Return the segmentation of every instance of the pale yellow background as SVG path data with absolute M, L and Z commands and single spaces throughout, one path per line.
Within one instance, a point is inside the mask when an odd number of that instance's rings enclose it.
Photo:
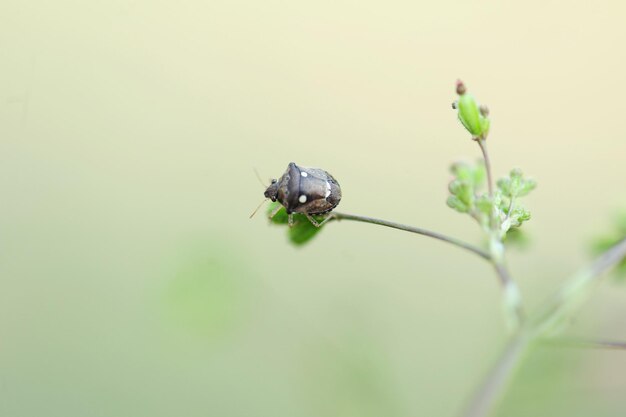
M 621 1 L 306 2 L 286 1 L 0 1 L 0 416 L 41 416 L 238 416 L 271 417 L 456 416 L 502 347 L 506 337 L 496 277 L 482 260 L 439 242 L 366 224 L 332 223 L 307 248 L 290 247 L 282 229 L 269 227 L 263 217 L 247 218 L 263 196 L 253 168 L 265 178 L 281 175 L 289 161 L 328 169 L 343 186 L 341 210 L 410 223 L 480 243 L 479 228 L 445 206 L 450 161 L 478 157 L 478 149 L 458 123 L 450 106 L 459 76 L 492 112 L 492 131 L 488 142 L 498 176 L 517 165 L 539 180 L 539 187 L 527 201 L 534 217 L 527 227 L 533 246 L 526 252 L 511 252 L 510 265 L 532 309 L 585 261 L 588 239 L 609 227 L 609 214 L 626 204 L 626 131 L 624 101 L 626 86 L 626 4 Z M 623 416 L 626 412 L 626 353 L 586 352 L 540 347 L 532 352 L 498 411 L 499 416 Z M 608 283 L 596 293 L 568 334 L 626 339 L 626 289 Z

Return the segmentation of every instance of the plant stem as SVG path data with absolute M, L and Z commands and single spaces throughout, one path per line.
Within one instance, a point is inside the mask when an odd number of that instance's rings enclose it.
M 596 284 L 600 276 L 626 256 L 626 239 L 624 239 L 598 257 L 592 264 L 576 273 L 551 301 L 536 320 L 536 324 L 541 334 L 547 333 L 556 328 L 562 323 L 566 321 L 582 304 L 590 292 L 591 287 Z
M 520 291 L 515 281 L 511 277 L 505 265 L 501 262 L 491 260 L 502 285 L 504 293 L 504 303 L 510 328 L 516 330 L 524 323 L 525 315 L 522 303 Z
M 503 224 L 509 220 L 514 206 L 514 197 L 511 197 L 510 200 L 506 216 L 502 222 Z
M 490 160 L 485 139 L 481 137 L 476 139 L 482 153 L 486 170 L 489 196 L 493 206 L 489 219 L 491 237 L 490 243 L 491 261 L 497 273 L 504 290 L 504 300 L 508 321 L 512 328 L 516 329 L 522 324 L 525 319 L 522 304 L 521 295 L 516 283 L 511 277 L 505 265 L 504 258 L 504 246 L 502 242 L 502 238 L 501 225 L 498 218 L 498 213 L 495 206 L 494 198 L 493 179 Z M 509 213 L 513 203 L 512 199 L 509 208 Z
M 465 417 L 485 417 L 491 412 L 506 387 L 511 379 L 515 371 L 532 339 L 525 331 L 519 331 L 509 342 L 504 351 L 482 385 L 476 393 L 462 416 Z
M 486 417 L 494 407 L 500 395 L 512 377 L 517 365 L 521 360 L 530 343 L 542 336 L 556 324 L 562 322 L 571 315 L 580 304 L 582 296 L 588 293 L 591 285 L 597 282 L 602 275 L 626 256 L 626 238 L 600 256 L 591 264 L 572 277 L 550 304 L 543 315 L 534 321 L 527 321 L 516 333 L 481 387 L 474 396 L 462 417 Z M 607 347 L 619 349 L 626 348 L 626 343 L 614 342 L 595 342 L 591 341 L 585 345 L 595 347 Z
M 552 346 L 562 347 L 583 348 L 609 349 L 620 350 L 626 350 L 626 341 L 606 340 L 583 339 L 573 338 L 560 338 L 558 339 L 547 339 L 542 342 Z
M 397 229 L 430 237 L 447 242 L 456 246 L 474 253 L 489 261 L 491 260 L 491 255 L 485 251 L 475 246 L 454 238 L 435 232 L 425 229 L 406 225 L 394 222 L 374 218 L 370 217 L 344 213 L 336 212 L 332 212 L 333 220 L 350 220 L 374 224 Z
M 484 138 L 479 138 L 476 140 L 482 152 L 485 164 L 487 175 L 488 189 L 490 198 L 493 199 L 493 179 L 491 169 L 491 165 L 489 157 L 487 150 L 486 143 Z

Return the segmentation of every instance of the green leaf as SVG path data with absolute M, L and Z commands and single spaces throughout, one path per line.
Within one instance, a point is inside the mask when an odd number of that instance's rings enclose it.
M 319 227 L 314 226 L 304 215 L 298 215 L 294 217 L 294 225 L 288 229 L 288 235 L 291 242 L 295 245 L 299 246 L 307 243 L 325 226 Z
M 475 204 L 479 211 L 488 216 L 490 216 L 493 209 L 493 203 L 491 199 L 490 199 L 488 195 L 480 195 L 476 200 Z
M 464 161 L 459 161 L 452 164 L 450 170 L 457 180 L 470 183 L 474 189 L 478 189 L 485 183 L 486 177 L 486 169 L 483 161 L 481 160 L 474 165 Z
M 483 160 L 479 160 L 476 165 L 473 174 L 473 178 L 474 188 L 479 189 L 482 185 L 486 183 L 486 168 Z
M 525 196 L 536 187 L 537 184 L 535 180 L 530 178 L 524 178 L 522 171 L 518 169 L 513 169 L 510 173 L 509 177 L 499 179 L 496 184 L 504 196 L 512 198 Z
M 528 210 L 521 206 L 518 205 L 514 207 L 513 212 L 509 214 L 510 226 L 512 228 L 520 227 L 523 222 L 530 220 L 532 214 Z
M 470 164 L 464 161 L 459 161 L 452 164 L 450 168 L 451 173 L 455 176 L 455 178 L 460 180 L 467 181 L 471 181 L 474 177 L 474 167 Z
M 455 196 L 469 208 L 473 207 L 474 201 L 474 190 L 472 184 L 466 181 L 454 180 L 449 184 L 449 190 L 451 194 Z
M 506 245 L 514 246 L 521 249 L 525 249 L 529 246 L 530 240 L 525 232 L 524 232 L 519 228 L 511 228 L 505 233 L 504 241 Z
M 320 227 L 314 226 L 304 214 L 297 213 L 293 213 L 293 219 L 294 223 L 292 227 L 288 227 L 288 220 L 289 216 L 286 212 L 285 208 L 281 206 L 277 213 L 270 220 L 272 224 L 279 225 L 287 227 L 288 237 L 292 244 L 299 246 L 303 245 L 309 242 L 324 226 Z M 281 205 L 277 202 L 272 202 L 269 206 L 267 213 L 270 215 Z M 312 216 L 319 222 L 323 221 L 326 217 L 323 215 L 316 216 Z
M 472 217 L 482 226 L 487 224 L 492 211 L 492 203 L 488 196 L 478 194 L 478 190 L 481 189 L 486 179 L 486 169 L 482 160 L 474 164 L 463 161 L 456 162 L 450 166 L 450 170 L 455 177 L 448 185 L 448 189 L 451 195 L 447 200 L 447 205 L 457 211 L 463 213 L 471 213 Z M 477 211 L 477 204 L 481 204 Z
M 269 204 L 267 212 L 268 217 L 276 210 L 277 210 L 280 205 L 281 209 L 270 219 L 271 223 L 281 225 L 288 225 L 288 215 L 283 207 L 277 202 L 273 202 Z

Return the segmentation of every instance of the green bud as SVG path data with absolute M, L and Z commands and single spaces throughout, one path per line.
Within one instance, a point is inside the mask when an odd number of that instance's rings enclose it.
M 502 178 L 497 180 L 496 184 L 498 188 L 504 196 L 506 196 L 510 197 L 511 195 L 511 182 L 510 178 Z
M 493 209 L 493 203 L 491 199 L 490 199 L 488 195 L 483 195 L 479 197 L 476 200 L 475 204 L 479 211 L 488 216 L 490 216 Z
M 466 213 L 470 211 L 470 208 L 464 203 L 456 196 L 452 195 L 447 198 L 446 204 L 451 208 L 461 213 Z
M 456 103 L 456 107 L 458 111 L 458 117 L 463 125 L 471 134 L 473 138 L 486 138 L 490 126 L 490 122 L 486 115 L 489 113 L 483 109 L 482 113 L 480 107 L 473 96 L 467 93 L 465 86 L 461 81 L 457 81 L 457 94 L 459 94 L 459 98 Z
M 471 208 L 474 202 L 474 191 L 472 186 L 473 185 L 466 181 L 457 180 L 453 180 L 449 185 L 449 190 L 451 194 L 455 196 L 467 206 Z
M 509 217 L 511 221 L 511 227 L 521 227 L 522 223 L 531 219 L 531 213 L 523 207 L 517 205 L 512 212 Z
M 518 196 L 523 196 L 527 195 L 531 191 L 536 188 L 537 184 L 535 180 L 533 179 L 526 179 L 520 186 L 519 190 L 518 191 Z
M 450 169 L 455 178 L 462 181 L 470 183 L 474 189 L 478 189 L 484 184 L 486 177 L 486 171 L 483 160 L 481 160 L 475 165 L 474 165 L 464 161 L 459 161 L 452 164 Z
M 452 164 L 450 168 L 451 173 L 458 179 L 461 180 L 469 181 L 473 178 L 474 174 L 474 167 L 468 163 L 464 161 L 459 161 Z

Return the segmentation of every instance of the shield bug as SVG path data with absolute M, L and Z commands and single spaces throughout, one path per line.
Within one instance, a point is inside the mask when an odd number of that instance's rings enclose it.
M 265 197 L 273 201 L 277 201 L 285 208 L 289 218 L 289 225 L 293 226 L 293 213 L 303 213 L 314 226 L 319 227 L 331 218 L 330 214 L 320 223 L 311 216 L 328 213 L 339 204 L 341 197 L 341 190 L 337 181 L 327 172 L 321 169 L 301 167 L 291 162 L 282 176 L 278 180 L 273 178 L 264 193 Z M 271 219 L 279 210 L 280 206 L 270 215 Z

